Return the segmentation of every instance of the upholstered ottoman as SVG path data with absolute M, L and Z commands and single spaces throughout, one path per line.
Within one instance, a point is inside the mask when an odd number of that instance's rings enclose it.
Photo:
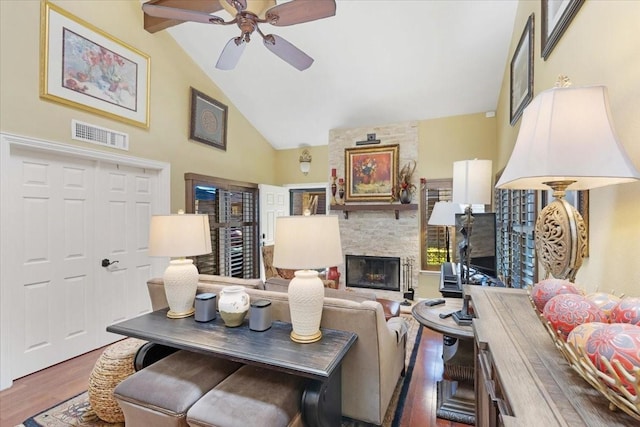
M 275 371 L 253 366 L 245 365 L 223 381 L 194 404 L 187 413 L 187 421 L 190 427 L 245 427 L 249 426 L 276 427 L 303 426 L 301 412 L 301 400 L 305 379 Z
M 134 338 L 127 338 L 111 345 L 106 348 L 96 362 L 89 378 L 88 394 L 91 407 L 97 416 L 102 420 L 111 423 L 124 422 L 124 416 L 121 409 L 113 395 L 114 390 L 117 385 L 135 372 L 134 360 L 138 350 L 147 342 Z
M 181 350 L 176 352 L 130 376 L 116 387 L 114 395 L 123 411 L 126 427 L 187 427 L 186 414 L 188 409 L 199 399 L 219 383 L 238 369 L 242 365 L 238 363 Z

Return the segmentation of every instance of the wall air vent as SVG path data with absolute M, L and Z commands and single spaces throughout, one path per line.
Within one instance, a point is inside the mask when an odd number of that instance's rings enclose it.
M 71 135 L 73 139 L 96 144 L 127 151 L 129 150 L 129 135 L 125 133 L 119 132 L 105 128 L 75 120 L 72 120 Z

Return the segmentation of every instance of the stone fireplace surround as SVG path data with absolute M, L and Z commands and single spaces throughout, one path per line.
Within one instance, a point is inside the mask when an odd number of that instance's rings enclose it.
M 408 257 L 413 257 L 414 261 L 411 284 L 414 288 L 418 285 L 420 227 L 419 210 L 401 211 L 397 220 L 394 211 L 375 211 L 359 210 L 349 212 L 348 219 L 344 218 L 342 211 L 332 211 L 331 214 L 338 215 L 343 255 L 361 255 L 387 257 L 399 257 L 401 261 L 401 291 L 394 294 L 395 299 L 402 299 L 403 286 L 405 282 L 402 265 Z M 376 139 L 382 140 L 380 145 L 399 144 L 399 168 L 410 161 L 418 159 L 418 122 L 413 121 L 381 126 L 346 129 L 334 129 L 329 132 L 328 155 L 329 170 L 336 167 L 338 178 L 345 178 L 345 148 L 356 147 L 356 141 L 367 140 L 367 134 L 376 133 Z M 343 264 L 338 267 L 341 274 L 340 288 L 345 288 L 346 267 L 343 259 Z M 419 188 L 419 176 L 413 175 L 413 183 Z M 419 195 L 415 193 L 412 203 L 418 203 Z M 365 201 L 357 204 L 366 205 Z

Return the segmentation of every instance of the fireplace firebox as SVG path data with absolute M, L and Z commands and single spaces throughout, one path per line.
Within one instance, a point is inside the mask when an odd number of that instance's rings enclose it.
M 346 255 L 346 287 L 352 287 L 367 288 L 385 290 L 400 291 L 400 258 L 394 257 L 367 256 L 357 255 Z

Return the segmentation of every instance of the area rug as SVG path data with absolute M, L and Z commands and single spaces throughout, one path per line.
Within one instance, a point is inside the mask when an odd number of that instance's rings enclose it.
M 99 419 L 92 410 L 88 397 L 87 391 L 58 404 L 51 408 L 31 417 L 18 427 L 66 427 L 70 426 L 83 427 L 124 427 L 124 423 L 108 423 Z M 399 380 L 385 416 L 383 427 L 399 427 L 406 396 L 409 386 L 422 333 L 422 327 L 411 315 L 401 314 L 408 324 L 406 361 L 406 375 Z M 359 427 L 363 424 L 356 421 L 346 420 L 342 423 L 342 427 Z

